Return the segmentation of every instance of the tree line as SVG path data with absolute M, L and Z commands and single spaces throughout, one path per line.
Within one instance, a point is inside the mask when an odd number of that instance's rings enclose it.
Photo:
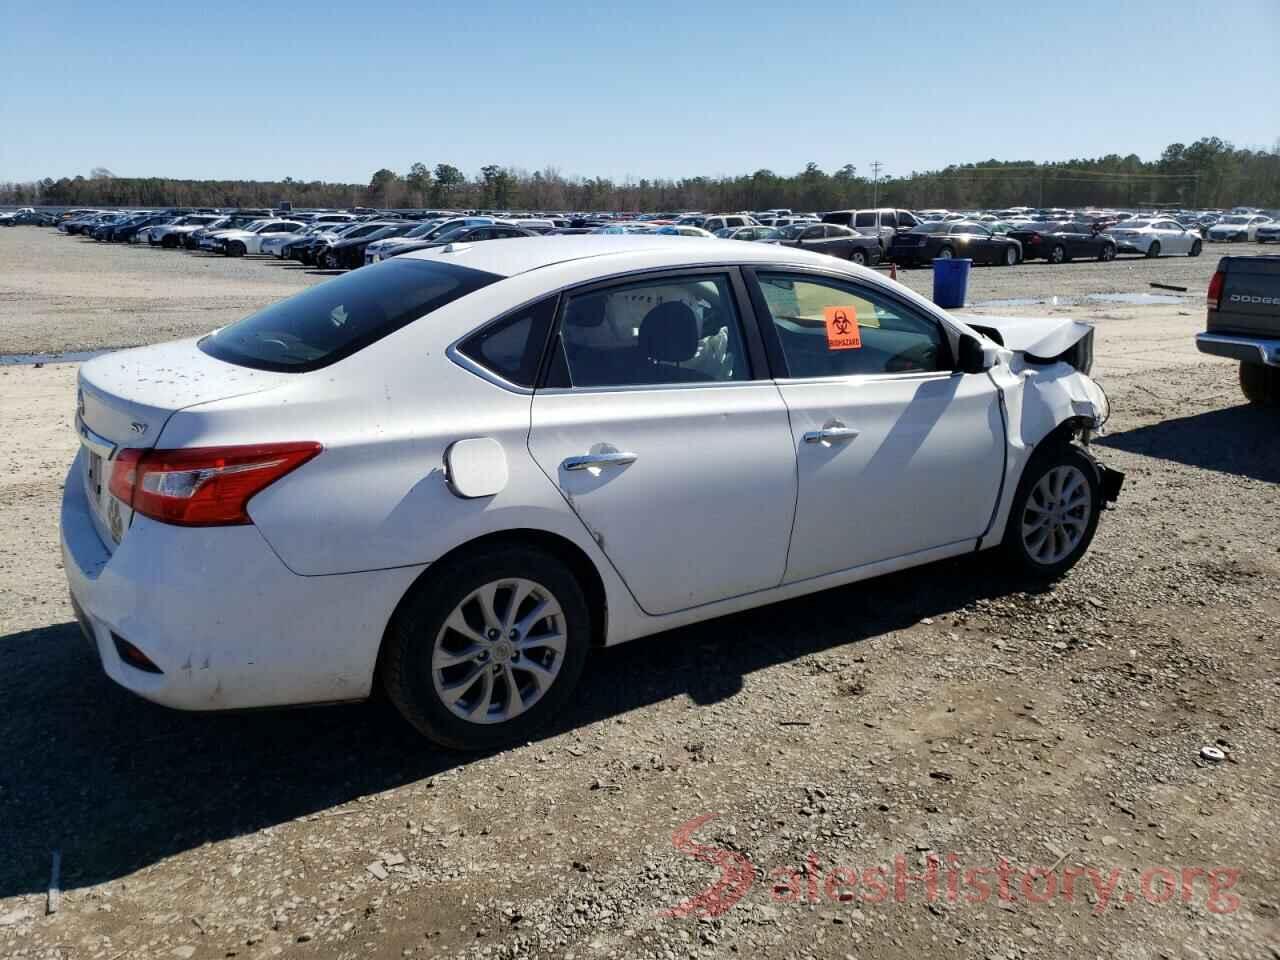
M 849 163 L 830 173 L 811 163 L 793 175 L 762 169 L 738 176 L 629 179 L 569 177 L 552 168 L 534 171 L 488 164 L 471 177 L 452 164 L 415 163 L 403 174 L 383 167 L 365 184 L 334 183 L 286 178 L 279 181 L 211 180 L 122 177 L 96 167 L 89 175 L 21 183 L 0 183 L 0 203 L 75 206 L 161 207 L 168 206 L 261 207 L 288 200 L 296 207 L 349 207 L 670 212 L 685 210 L 727 211 L 778 208 L 813 211 L 882 205 L 916 209 L 1000 208 L 1009 206 L 1126 207 L 1160 204 L 1199 208 L 1244 205 L 1280 208 L 1280 140 L 1270 149 L 1238 148 L 1214 136 L 1189 144 L 1171 143 L 1155 161 L 1144 161 L 1134 154 L 1046 163 L 993 160 L 871 179 Z

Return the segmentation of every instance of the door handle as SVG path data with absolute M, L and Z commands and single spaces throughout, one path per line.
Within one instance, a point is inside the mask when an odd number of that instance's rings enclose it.
M 831 426 L 815 431 L 804 432 L 802 439 L 806 443 L 837 442 L 851 440 L 857 437 L 861 432 L 855 428 L 840 426 Z
M 611 452 L 591 454 L 567 458 L 560 465 L 567 471 L 578 471 L 596 467 L 624 466 L 635 462 L 638 458 L 635 453 L 627 452 Z

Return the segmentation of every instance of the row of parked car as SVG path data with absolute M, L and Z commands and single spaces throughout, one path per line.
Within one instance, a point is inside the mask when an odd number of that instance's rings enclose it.
M 329 270 L 352 269 L 415 250 L 448 244 L 553 234 L 663 234 L 690 237 L 714 237 L 803 248 L 871 267 L 885 261 L 906 267 L 927 265 L 936 259 L 967 258 L 978 264 L 1009 266 L 1033 259 L 1058 264 L 1077 259 L 1114 260 L 1118 255 L 1163 256 L 1200 256 L 1205 240 L 1280 240 L 1280 222 L 1263 213 L 1222 215 L 1210 226 L 1198 215 L 1107 213 L 1055 209 L 960 213 L 880 208 L 834 211 L 818 214 L 773 210 L 756 213 L 656 215 L 622 218 L 615 215 L 531 216 L 424 211 L 415 214 L 387 211 L 279 211 L 257 209 L 222 212 L 210 209 L 151 211 L 74 211 L 57 225 L 60 231 L 105 242 L 145 243 L 159 248 L 197 250 L 229 256 L 269 255 Z

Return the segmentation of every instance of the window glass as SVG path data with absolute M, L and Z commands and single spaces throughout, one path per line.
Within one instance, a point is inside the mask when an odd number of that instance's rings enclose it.
M 877 225 L 877 218 L 874 210 L 869 212 L 860 212 L 856 214 L 854 221 L 854 227 L 871 227 Z
M 223 328 L 199 341 L 200 350 L 225 362 L 261 369 L 296 372 L 318 369 L 347 356 L 451 302 L 502 278 L 494 274 L 437 261 L 408 259 L 394 259 L 329 280 Z
M 758 280 L 782 348 L 790 376 L 796 378 L 950 370 L 950 351 L 943 331 L 936 322 L 865 286 L 784 274 L 759 273 Z
M 512 383 L 527 387 L 534 385 L 543 346 L 555 312 L 557 297 L 551 297 L 517 312 L 488 326 L 461 343 L 458 349 L 466 356 Z
M 658 278 L 568 297 L 562 310 L 559 339 L 569 384 L 575 387 L 619 386 L 680 383 L 706 383 L 750 379 L 750 374 L 731 288 L 726 275 Z
M 897 221 L 896 214 L 890 210 L 882 214 L 881 225 L 888 227 L 897 227 Z
M 819 239 L 824 237 L 826 229 L 822 226 L 812 226 L 804 229 L 800 239 Z

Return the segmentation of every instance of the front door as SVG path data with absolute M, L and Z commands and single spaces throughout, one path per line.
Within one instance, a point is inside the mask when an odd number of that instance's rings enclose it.
M 645 612 L 663 614 L 777 586 L 783 578 L 796 498 L 796 470 L 787 413 L 778 390 L 759 361 L 754 368 L 747 355 L 737 293 L 742 283 L 736 272 L 717 269 L 656 276 L 590 287 L 563 297 L 546 385 L 534 392 L 529 450 L 606 555 Z
M 755 274 L 757 311 L 776 358 L 786 367 L 778 385 L 789 412 L 800 489 L 785 581 L 797 581 L 977 538 L 986 530 L 995 508 L 1004 467 L 1005 435 L 997 391 L 988 375 L 954 373 L 949 338 L 938 321 L 877 287 L 819 275 L 761 270 Z

